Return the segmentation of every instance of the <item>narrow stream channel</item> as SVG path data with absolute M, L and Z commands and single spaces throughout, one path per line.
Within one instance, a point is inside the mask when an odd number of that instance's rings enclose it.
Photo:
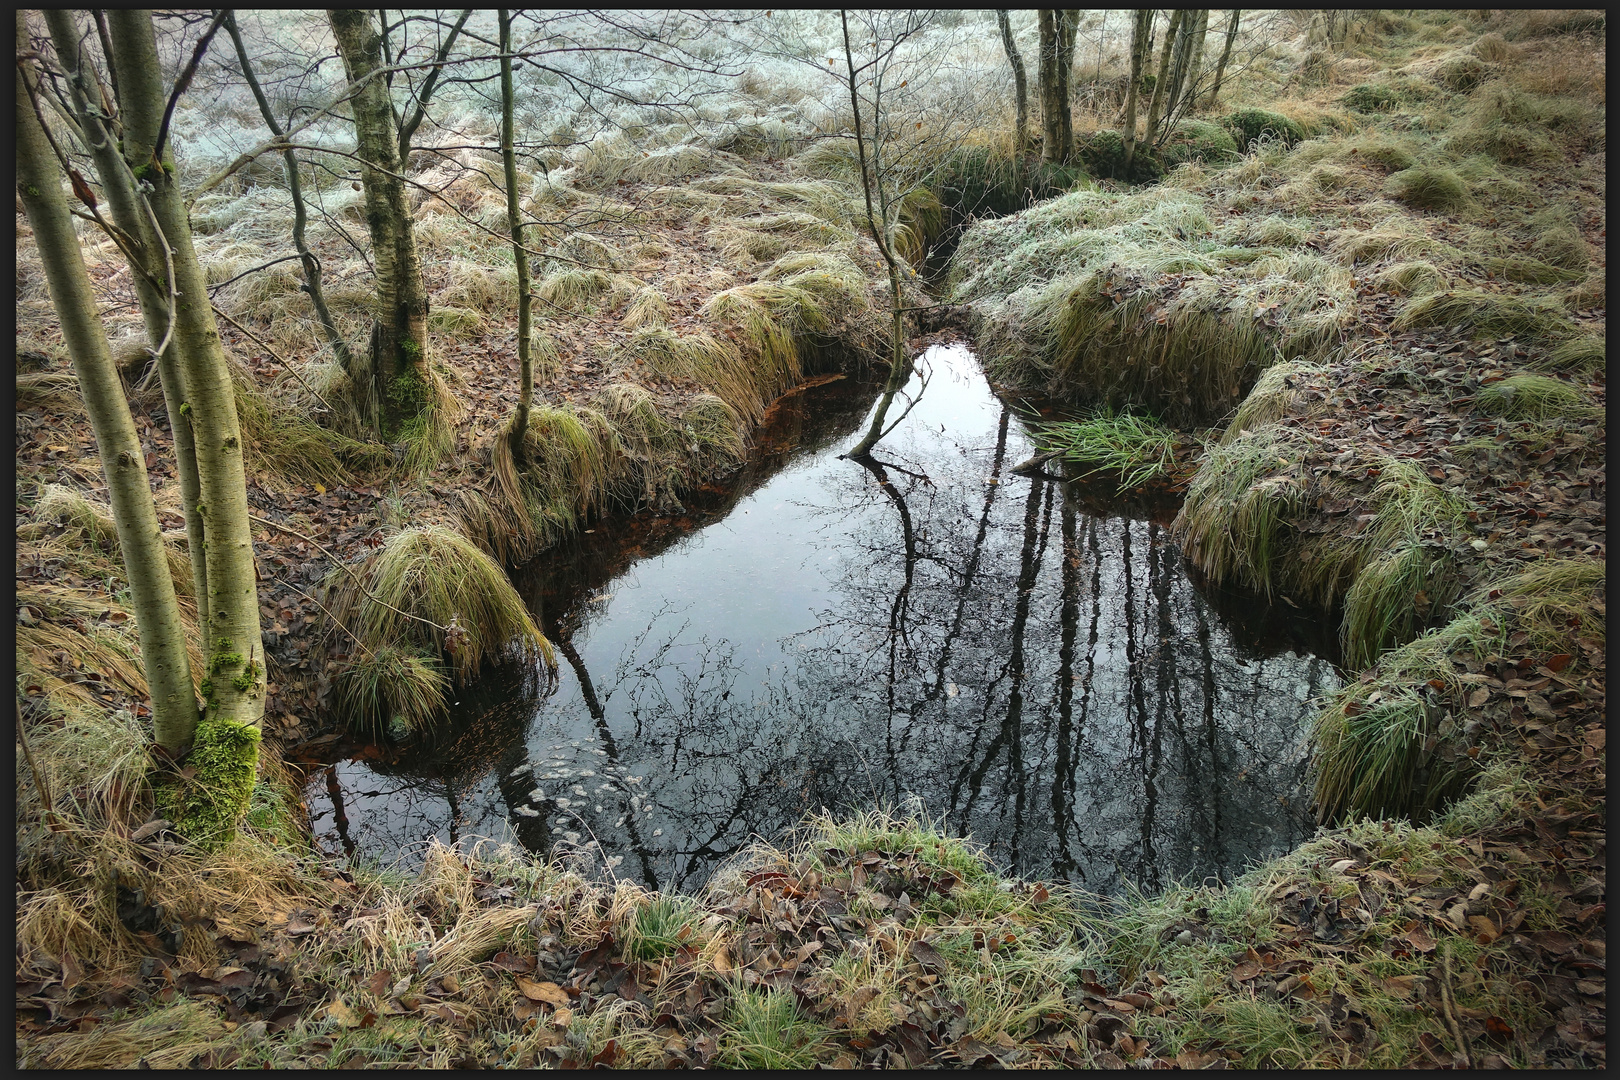
M 840 458 L 873 403 L 875 388 L 848 379 L 804 391 L 779 403 L 749 464 L 724 484 L 694 494 L 681 516 L 610 521 L 514 575 L 557 651 L 557 686 L 548 696 L 532 673 L 500 668 L 460 695 L 443 737 L 395 755 L 350 758 L 312 775 L 308 798 L 318 839 L 374 863 L 408 862 L 425 840 L 510 839 L 537 853 L 579 851 L 603 870 L 659 888 L 692 889 L 753 838 L 775 839 L 810 812 L 913 807 L 984 844 L 1001 867 L 1102 891 L 1228 874 L 1298 843 L 1311 829 L 1304 782 L 1307 701 L 1339 684 L 1319 622 L 1267 611 L 1257 598 L 1218 594 L 1196 583 L 1166 528 L 1175 507 L 1122 504 L 1088 486 L 1010 472 L 1032 449 L 1019 416 L 993 394 L 968 348 L 938 345 L 918 365 L 931 376 L 921 402 L 866 467 Z

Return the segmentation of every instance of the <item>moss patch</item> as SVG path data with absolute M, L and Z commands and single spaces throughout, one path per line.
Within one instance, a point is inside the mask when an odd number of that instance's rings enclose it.
M 252 804 L 257 778 L 258 753 L 261 735 L 256 727 L 216 716 L 207 716 L 199 723 L 190 755 L 186 763 L 187 771 L 196 770 L 178 782 L 158 787 L 159 806 L 178 831 L 205 850 L 219 850 L 235 837 L 238 825 Z

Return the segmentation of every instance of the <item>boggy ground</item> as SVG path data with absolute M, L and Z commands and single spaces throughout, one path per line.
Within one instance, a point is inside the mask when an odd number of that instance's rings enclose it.
M 1215 124 L 1203 163 L 1182 166 L 1152 190 L 1074 193 L 967 233 L 952 274 L 954 296 L 972 305 L 991 369 L 1009 381 L 1113 408 L 1143 407 L 1197 433 L 1205 448 L 1195 462 L 1160 463 L 1157 443 L 1104 416 L 1055 439 L 1055 450 L 1186 480 L 1186 497 L 1174 528 L 1192 562 L 1216 581 L 1235 581 L 1336 620 L 1353 677 L 1315 719 L 1316 800 L 1323 818 L 1347 823 L 1227 889 L 1174 891 L 1125 914 L 1113 927 L 1122 988 L 1098 1013 L 1119 1025 L 1115 1056 L 1266 1065 L 1597 1065 L 1604 1060 L 1606 408 L 1603 177 L 1601 45 L 1587 38 L 1536 38 L 1519 28 L 1433 47 L 1410 25 L 1345 61 L 1329 57 L 1292 100 L 1267 102 L 1276 142 L 1224 159 Z
M 1326 806 L 1349 810 L 1345 823 L 1230 885 L 1110 901 L 999 877 L 969 845 L 905 815 L 809 824 L 781 850 L 759 848 L 697 897 L 654 897 L 507 850 L 430 851 L 422 875 L 336 870 L 308 854 L 298 828 L 297 783 L 275 750 L 334 688 L 342 651 L 318 636 L 331 552 L 358 557 L 407 524 L 441 524 L 497 550 L 512 518 L 487 447 L 516 394 L 499 280 L 471 254 L 500 245 L 431 198 L 422 207 L 436 280 L 436 360 L 449 395 L 437 421 L 395 448 L 346 441 L 298 422 L 313 400 L 265 348 L 221 327 L 245 361 L 243 405 L 254 433 L 259 552 L 276 687 L 262 778 L 241 837 L 219 855 L 201 854 L 149 821 L 141 678 L 93 447 L 21 244 L 18 315 L 35 369 L 19 378 L 19 687 L 31 758 L 19 762 L 18 1062 L 53 1067 L 232 1065 L 678 1065 L 1599 1066 L 1605 1061 L 1603 152 L 1589 117 L 1526 95 L 1591 101 L 1602 42 L 1487 29 L 1448 15 L 1444 26 L 1391 31 L 1398 44 L 1312 67 L 1291 100 L 1263 100 L 1315 136 L 1296 149 L 1264 142 L 1228 168 L 1186 167 L 1154 191 L 1079 193 L 1023 217 L 1033 223 L 1080 202 L 1110 215 L 1108 298 L 1158 328 L 1211 297 L 1255 303 L 1260 328 L 1237 335 L 1238 374 L 1220 371 L 1180 529 L 1201 568 L 1343 616 L 1364 668 L 1317 721 Z M 532 498 L 530 552 L 612 503 L 658 505 L 737 456 L 753 410 L 832 359 L 828 344 L 870 347 L 873 253 L 853 237 L 842 189 L 757 161 L 720 169 L 631 154 L 585 162 L 555 197 L 632 225 L 586 261 L 539 268 L 554 311 L 539 397 L 605 438 Z M 727 384 L 724 349 L 648 366 L 634 335 L 661 325 L 725 337 L 755 364 L 777 347 L 770 383 Z M 236 295 L 229 311 L 284 356 L 299 354 L 295 281 Z M 158 396 L 135 393 L 160 499 L 175 506 Z M 254 265 L 220 204 L 216 281 Z M 673 437 L 704 393 L 726 406 L 706 443 Z M 1272 342 L 1296 347 L 1244 397 L 1242 367 Z M 980 326 L 988 349 L 1021 334 L 1026 308 Z M 493 190 L 467 175 L 458 210 L 494 213 Z M 712 299 L 738 284 L 747 289 L 728 320 Z M 769 284 L 812 269 L 796 297 Z M 1050 365 L 1025 339 L 1005 355 Z M 855 296 L 841 253 L 863 274 L 864 304 Z M 1409 176 L 1419 158 L 1451 176 Z

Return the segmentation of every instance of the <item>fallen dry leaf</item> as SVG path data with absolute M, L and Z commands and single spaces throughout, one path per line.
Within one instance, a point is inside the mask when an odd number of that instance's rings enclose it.
M 564 989 L 552 982 L 536 982 L 520 975 L 516 979 L 517 988 L 527 998 L 533 1001 L 546 1003 L 558 1007 L 568 1006 L 572 1000 Z

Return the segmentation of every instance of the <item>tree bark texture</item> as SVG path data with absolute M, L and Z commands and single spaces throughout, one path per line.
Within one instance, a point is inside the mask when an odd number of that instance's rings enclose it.
M 1201 76 L 1207 37 L 1209 9 L 1199 9 L 1197 13 L 1197 20 L 1192 30 L 1183 98 L 1184 103 L 1183 114 L 1189 114 L 1197 107 L 1198 89 L 1198 81 Z
M 1056 92 L 1058 105 L 1059 161 L 1066 163 L 1073 157 L 1072 86 L 1075 45 L 1080 11 L 1077 9 L 1058 10 L 1055 17 L 1057 39 Z
M 398 438 L 401 428 L 419 416 L 428 405 L 431 385 L 427 362 L 427 298 L 408 204 L 405 194 L 394 109 L 386 83 L 377 73 L 383 68 L 382 39 L 368 11 L 335 8 L 328 13 L 349 82 L 363 84 L 351 100 L 361 171 L 366 219 L 372 244 L 376 278 L 377 304 L 369 348 L 368 403 L 380 435 L 386 440 Z
M 1144 134 L 1144 143 L 1150 147 L 1155 143 L 1166 92 L 1166 86 L 1170 73 L 1170 57 L 1183 17 L 1183 10 L 1175 9 L 1171 14 L 1168 26 L 1160 48 L 1154 87 Z
M 527 251 L 523 242 L 514 142 L 514 90 L 511 59 L 511 16 L 507 9 L 498 12 L 500 38 L 502 123 L 501 140 L 508 222 L 513 242 L 518 294 L 518 327 L 519 399 L 509 428 L 513 458 L 520 467 L 526 464 L 525 437 L 532 405 L 533 390 L 531 277 Z
M 1125 165 L 1128 173 L 1135 152 L 1139 89 L 1144 61 L 1149 45 L 1149 38 L 1154 9 L 1135 9 L 1130 58 L 1130 68 L 1124 119 L 1124 149 Z
M 156 741 L 177 755 L 190 745 L 199 718 L 179 606 L 148 481 L 143 451 L 108 345 L 61 183 L 59 169 L 35 114 L 20 65 L 16 74 L 17 189 L 34 232 L 52 298 L 97 443 L 132 598 L 143 667 L 149 689 Z
M 340 333 L 325 300 L 320 262 L 309 249 L 306 239 L 307 210 L 303 199 L 299 164 L 294 150 L 288 148 L 283 153 L 284 168 L 294 213 L 292 238 L 304 272 L 305 286 L 324 336 L 344 372 L 355 377 L 353 358 L 347 342 Z M 233 13 L 226 18 L 225 27 L 235 47 L 243 77 L 253 94 L 268 128 L 276 138 L 282 138 L 284 134 L 253 70 L 252 65 Z
M 92 68 L 82 60 L 78 27 L 71 11 L 49 10 L 43 12 L 60 62 L 66 74 L 75 117 L 89 144 L 90 157 L 99 175 L 113 224 L 136 242 L 131 274 L 149 344 L 154 352 L 174 447 L 200 624 L 206 624 L 207 601 L 206 528 L 198 508 L 201 498 L 190 417 L 181 409 L 186 400 L 177 346 L 173 341 L 159 353 L 155 352 L 168 333 L 170 316 L 168 262 L 132 170 L 150 158 L 161 115 L 121 115 L 124 143 L 122 149 L 107 126 L 101 105 L 104 99 Z M 130 84 L 133 74 L 114 86 L 120 101 L 145 93 L 162 95 L 162 85 Z M 121 70 L 110 61 L 116 51 L 109 32 L 106 47 L 110 74 L 116 81 Z
M 1187 73 L 1193 33 L 1197 22 L 1198 11 L 1191 9 L 1183 12 L 1178 32 L 1174 42 L 1171 66 L 1171 73 L 1162 116 L 1166 131 L 1173 124 L 1185 87 L 1185 77 Z
M 1230 13 L 1223 49 L 1217 64 L 1213 79 L 1213 84 L 1205 106 L 1212 109 L 1216 107 L 1224 75 L 1231 56 L 1238 31 L 1241 12 L 1234 8 Z
M 210 717 L 256 728 L 263 716 L 265 686 L 263 654 L 251 525 L 248 515 L 243 444 L 229 365 L 210 304 L 205 277 L 193 246 L 188 216 L 175 177 L 171 154 L 156 162 L 145 128 L 131 122 L 136 117 L 161 116 L 166 101 L 150 14 L 120 9 L 109 14 L 120 79 L 126 150 L 145 151 L 149 157 L 133 171 L 154 217 L 159 241 L 171 250 L 175 285 L 173 332 L 185 398 L 178 411 L 191 423 L 201 503 L 197 509 L 203 524 L 206 590 L 199 584 L 198 604 L 209 657 L 205 696 Z
M 1028 91 L 1025 65 L 1013 39 L 1008 10 L 997 10 L 997 18 L 1004 49 L 1013 72 L 1016 98 L 1016 152 L 1021 158 L 1028 150 Z
M 1042 138 L 1042 161 L 1049 162 L 1059 161 L 1060 145 L 1060 108 L 1058 94 L 1058 47 L 1057 12 L 1051 9 L 1036 9 L 1039 40 L 1037 74 L 1041 112 Z

